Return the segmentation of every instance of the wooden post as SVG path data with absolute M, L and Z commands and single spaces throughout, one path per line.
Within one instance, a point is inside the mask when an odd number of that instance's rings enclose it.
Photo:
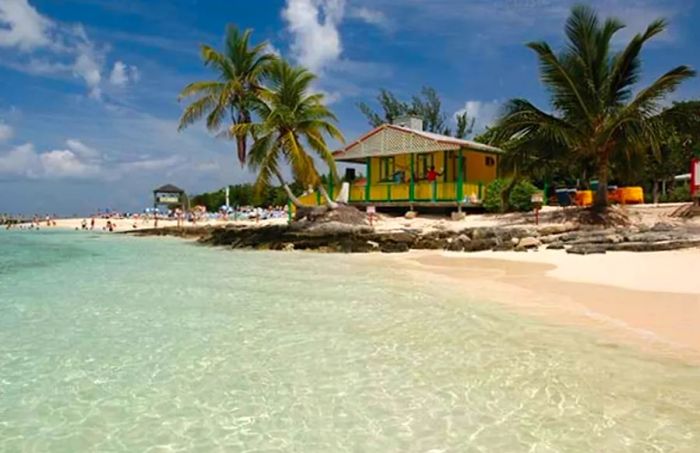
M 456 201 L 460 202 L 460 206 L 463 199 L 464 199 L 463 186 L 463 151 L 460 147 L 458 154 L 457 184 L 456 193 Z
M 409 202 L 413 202 L 415 198 L 415 192 L 414 169 L 414 159 L 415 155 L 414 154 L 410 154 L 410 165 L 409 198 Z
M 371 171 L 371 158 L 367 156 L 366 161 L 366 178 L 365 197 L 365 201 L 368 202 L 370 201 L 370 197 L 371 193 L 370 191 Z

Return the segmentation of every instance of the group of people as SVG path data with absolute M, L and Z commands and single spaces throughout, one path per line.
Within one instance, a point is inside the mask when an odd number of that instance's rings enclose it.
M 36 214 L 35 214 L 29 222 L 25 222 L 21 219 L 17 219 L 7 216 L 3 216 L 1 224 L 4 224 L 7 231 L 15 226 L 20 229 L 32 229 L 39 230 L 42 226 L 49 227 L 53 227 L 57 226 L 56 215 L 47 215 L 43 218 Z

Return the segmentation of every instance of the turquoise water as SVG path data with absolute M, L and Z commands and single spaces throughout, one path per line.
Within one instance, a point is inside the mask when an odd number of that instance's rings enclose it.
M 513 314 L 500 306 L 415 281 L 399 270 L 382 266 L 369 270 L 354 257 L 292 253 L 236 252 L 205 248 L 170 239 L 141 239 L 102 234 L 46 231 L 0 232 L 0 451 L 74 452 L 85 451 L 508 452 L 695 452 L 700 450 L 700 367 L 647 356 L 633 349 L 598 341 L 594 336 Z

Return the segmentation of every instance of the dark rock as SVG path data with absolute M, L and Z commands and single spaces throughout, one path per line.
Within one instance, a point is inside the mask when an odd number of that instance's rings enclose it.
M 546 246 L 546 249 L 551 250 L 563 250 L 565 247 L 563 243 L 561 242 L 552 242 Z
M 591 254 L 605 254 L 608 248 L 604 245 L 574 245 L 566 250 L 567 253 L 574 254 L 584 255 Z
M 464 251 L 468 252 L 472 252 L 490 250 L 497 246 L 501 243 L 494 238 L 489 238 L 487 239 L 474 239 L 468 243 L 464 244 Z
M 674 230 L 674 226 L 668 223 L 664 222 L 660 222 L 655 224 L 651 227 L 651 232 L 667 232 L 672 231 Z

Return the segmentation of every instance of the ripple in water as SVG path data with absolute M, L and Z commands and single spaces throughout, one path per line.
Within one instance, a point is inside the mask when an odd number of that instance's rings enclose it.
M 183 242 L 41 231 L 0 233 L 0 414 L 0 451 L 332 451 L 637 452 L 644 451 L 695 452 L 700 444 L 700 368 L 682 363 L 649 357 L 623 346 L 611 347 L 586 334 L 512 314 L 500 306 L 414 280 L 397 269 L 369 269 L 347 256 L 225 251 L 201 248 Z

